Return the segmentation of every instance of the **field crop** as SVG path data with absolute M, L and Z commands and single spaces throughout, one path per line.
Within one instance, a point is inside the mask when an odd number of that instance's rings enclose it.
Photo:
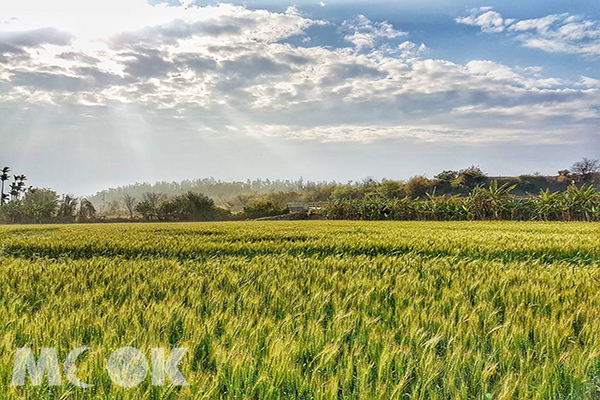
M 283 222 L 12 226 L 0 227 L 0 392 L 2 398 L 65 399 L 460 399 L 600 399 L 600 225 L 593 223 L 473 222 L 379 222 L 307 221 Z M 149 355 L 151 347 L 188 348 L 179 368 L 191 386 L 152 386 L 149 379 L 129 390 L 112 384 L 105 367 L 112 350 L 131 345 Z M 63 386 L 10 386 L 15 350 L 19 347 L 57 347 L 60 360 L 79 345 L 92 348 L 78 362 L 77 376 L 94 387 L 86 389 L 75 388 L 63 378 Z

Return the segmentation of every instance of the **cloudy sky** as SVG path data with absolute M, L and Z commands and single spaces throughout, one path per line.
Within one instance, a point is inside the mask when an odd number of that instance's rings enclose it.
M 296 178 L 345 181 L 373 177 L 404 178 L 423 173 L 431 176 L 443 169 L 458 169 L 475 163 L 491 174 L 553 173 L 584 156 L 600 158 L 600 6 L 597 1 L 581 0 L 498 1 L 494 4 L 468 0 L 398 1 L 258 1 L 230 2 L 182 0 L 3 0 L 0 5 L 0 163 L 28 176 L 31 184 L 85 196 L 106 187 L 144 181 L 178 180 L 211 176 L 227 180 L 253 178 Z

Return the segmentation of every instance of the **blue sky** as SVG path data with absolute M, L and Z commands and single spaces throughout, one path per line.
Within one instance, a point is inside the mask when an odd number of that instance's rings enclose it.
M 410 40 L 421 43 L 426 43 L 430 50 L 429 56 L 464 63 L 474 59 L 489 59 L 513 66 L 541 65 L 554 76 L 577 78 L 583 72 L 600 79 L 600 69 L 596 58 L 574 58 L 569 54 L 550 54 L 516 46 L 512 40 L 502 37 L 481 34 L 476 27 L 460 25 L 455 22 L 455 18 L 465 14 L 467 10 L 483 6 L 492 6 L 502 14 L 519 19 L 529 19 L 547 15 L 564 13 L 584 15 L 595 20 L 600 20 L 600 2 L 578 0 L 569 2 L 556 0 L 515 1 L 511 0 L 494 3 L 475 1 L 384 1 L 376 2 L 335 0 L 327 2 L 325 8 L 313 0 L 292 2 L 268 1 L 250 1 L 238 3 L 257 9 L 266 8 L 281 11 L 294 4 L 311 16 L 340 23 L 358 14 L 362 14 L 373 20 L 380 21 L 384 20 L 410 33 Z M 349 46 L 334 32 L 334 28 L 320 30 L 319 44 Z M 204 5 L 212 2 L 196 2 Z
M 287 2 L 266 0 L 237 2 L 113 0 L 83 2 L 74 0 L 3 2 L 0 12 L 0 162 L 28 175 L 32 184 L 85 196 L 106 187 L 144 181 L 173 181 L 210 176 L 227 180 L 255 178 L 354 181 L 367 177 L 405 179 L 418 174 L 432 176 L 443 169 L 460 169 L 476 163 L 491 175 L 512 175 L 537 172 L 552 174 L 583 157 L 600 158 L 600 4 L 592 1 L 505 1 L 493 3 L 476 1 L 304 1 Z

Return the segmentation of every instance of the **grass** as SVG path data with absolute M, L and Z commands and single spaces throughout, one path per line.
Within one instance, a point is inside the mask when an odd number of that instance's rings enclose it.
M 0 390 L 1 398 L 219 399 L 600 399 L 600 225 L 587 223 L 473 222 L 342 222 L 310 221 L 267 223 L 139 224 L 0 227 Z M 152 387 L 149 378 L 136 388 L 125 389 L 112 384 L 104 366 L 112 350 L 133 345 L 149 355 L 151 347 L 188 347 L 180 368 L 190 387 Z M 81 390 L 66 383 L 59 387 L 10 387 L 14 354 L 17 347 L 57 347 L 60 359 L 79 345 L 92 348 L 78 364 L 77 377 L 95 387 Z

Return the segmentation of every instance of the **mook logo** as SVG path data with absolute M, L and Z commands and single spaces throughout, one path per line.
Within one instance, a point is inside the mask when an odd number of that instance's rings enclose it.
M 133 347 L 123 347 L 113 352 L 108 360 L 106 367 L 108 375 L 113 383 L 124 388 L 133 388 L 144 382 L 151 368 L 151 382 L 153 386 L 160 386 L 165 385 L 167 376 L 173 386 L 185 386 L 189 385 L 178 368 L 179 363 L 186 352 L 187 348 L 178 348 L 172 349 L 167 358 L 165 348 L 151 348 L 151 362 L 149 363 L 144 353 Z M 18 348 L 16 352 L 11 383 L 14 386 L 24 386 L 28 375 L 31 386 L 38 386 L 42 384 L 45 375 L 47 374 L 49 386 L 58 386 L 62 385 L 61 371 L 56 348 L 41 348 L 37 362 L 31 348 Z M 76 374 L 77 368 L 76 363 L 79 356 L 89 350 L 89 347 L 79 347 L 70 352 L 63 363 L 65 377 L 72 384 L 80 388 L 89 388 L 94 386 L 79 380 Z

